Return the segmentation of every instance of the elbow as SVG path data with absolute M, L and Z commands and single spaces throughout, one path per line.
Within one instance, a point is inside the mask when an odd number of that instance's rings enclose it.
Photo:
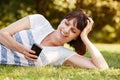
M 101 62 L 100 64 L 100 62 L 96 64 L 92 61 L 91 61 L 94 66 L 93 68 L 98 69 L 103 69 L 101 70 L 109 69 L 109 67 L 107 63 L 108 62 L 103 62 L 105 63 Z
M 109 69 L 109 66 L 107 64 L 105 65 L 96 66 L 96 69 L 100 69 L 104 70 Z
M 0 36 L 3 36 L 5 33 L 5 31 L 1 30 L 0 31 Z
M 105 70 L 110 68 L 109 67 L 108 65 L 107 65 L 105 65 L 98 68 Z
M 2 40 L 2 37 L 3 39 L 6 35 L 7 37 L 7 33 L 1 30 L 0 31 L 0 40 Z
M 0 37 L 4 37 L 10 35 L 9 33 L 3 30 L 0 30 Z
M 109 69 L 109 66 L 100 66 L 102 67 L 98 66 L 100 67 L 95 66 L 90 69 L 99 69 L 104 70 Z
M 100 69 L 104 70 L 109 69 L 109 67 L 107 63 L 103 64 L 101 64 L 95 65 L 93 62 L 94 67 L 93 65 L 93 69 Z
M 2 43 L 6 41 L 8 37 L 9 36 L 11 35 L 7 32 L 3 30 L 0 30 L 0 43 Z
M 0 31 L 0 40 L 3 40 L 1 39 L 5 36 L 5 32 L 1 30 Z

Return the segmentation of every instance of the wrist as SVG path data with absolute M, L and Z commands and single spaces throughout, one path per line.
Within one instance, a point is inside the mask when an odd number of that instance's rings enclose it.
M 16 44 L 16 48 L 15 46 L 16 51 L 21 52 L 19 53 L 23 53 L 25 51 L 25 47 L 24 46 L 20 44 Z
M 84 40 L 88 39 L 87 35 L 81 35 L 81 38 L 84 42 Z

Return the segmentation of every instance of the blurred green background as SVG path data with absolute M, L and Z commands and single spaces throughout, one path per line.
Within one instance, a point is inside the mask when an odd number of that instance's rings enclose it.
M 85 13 L 87 13 L 93 18 L 94 22 L 93 30 L 91 36 L 92 38 L 90 39 L 94 42 L 105 43 L 120 43 L 120 0 L 0 0 L 0 28 L 4 28 L 5 27 L 11 23 L 25 16 L 32 14 L 39 13 L 44 15 L 50 22 L 54 28 L 57 28 L 57 26 L 62 19 L 66 13 L 74 9 L 81 8 L 87 12 Z

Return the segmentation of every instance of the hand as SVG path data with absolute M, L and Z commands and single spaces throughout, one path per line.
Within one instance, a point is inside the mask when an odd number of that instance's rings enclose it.
M 38 56 L 34 55 L 35 53 L 35 51 L 34 51 L 29 48 L 27 48 L 25 47 L 23 52 L 21 53 L 23 53 L 25 58 L 31 61 L 37 61 Z
M 92 26 L 94 22 L 92 19 L 92 18 L 89 17 L 89 20 L 87 20 L 87 24 L 83 31 L 81 32 L 80 37 L 82 38 L 87 37 L 88 33 L 92 30 Z

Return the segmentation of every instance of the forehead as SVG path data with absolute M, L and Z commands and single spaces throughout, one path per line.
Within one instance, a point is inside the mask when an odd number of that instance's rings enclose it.
M 77 26 L 77 19 L 73 18 L 75 19 L 67 19 L 72 27 L 78 31 L 76 32 L 80 32 L 80 30 Z

